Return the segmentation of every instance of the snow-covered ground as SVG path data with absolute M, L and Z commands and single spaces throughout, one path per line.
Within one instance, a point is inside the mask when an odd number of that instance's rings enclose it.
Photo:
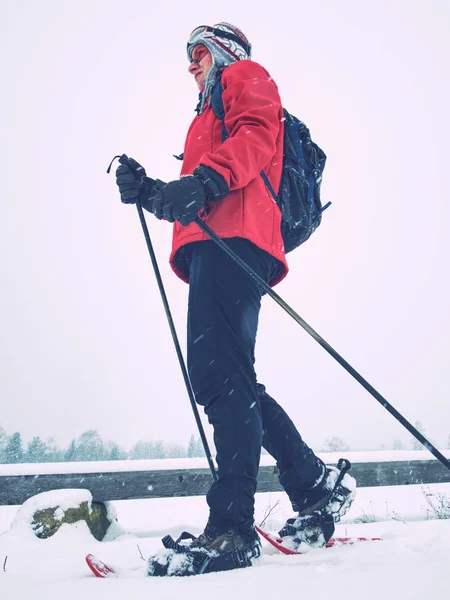
M 114 502 L 123 534 L 113 540 L 98 542 L 90 534 L 85 524 L 64 525 L 56 535 L 47 540 L 38 540 L 26 525 L 26 515 L 17 520 L 18 507 L 0 507 L 0 599 L 73 600 L 140 598 L 172 599 L 177 597 L 220 600 L 232 596 L 235 600 L 253 597 L 258 600 L 277 597 L 346 600 L 354 599 L 375 600 L 424 599 L 439 600 L 448 598 L 450 591 L 450 520 L 437 520 L 433 506 L 450 510 L 450 483 L 441 485 L 359 489 L 354 504 L 337 531 L 341 535 L 382 535 L 383 541 L 313 551 L 301 556 L 282 556 L 272 547 L 264 545 L 263 556 L 252 569 L 186 578 L 149 579 L 145 577 L 145 562 L 141 559 L 160 549 L 160 537 L 170 532 L 174 537 L 184 529 L 199 534 L 206 520 L 207 510 L 204 497 Z M 273 509 L 264 527 L 276 530 L 291 513 L 284 493 L 257 494 L 256 519 L 260 523 L 269 509 Z M 86 553 L 93 553 L 119 570 L 121 578 L 102 581 L 93 577 L 84 562 Z

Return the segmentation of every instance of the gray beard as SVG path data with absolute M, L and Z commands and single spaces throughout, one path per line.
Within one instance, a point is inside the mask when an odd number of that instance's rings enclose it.
M 198 115 L 202 114 L 205 107 L 208 103 L 214 85 L 219 75 L 219 70 L 237 61 L 234 58 L 224 51 L 217 47 L 217 45 L 206 39 L 202 42 L 210 51 L 213 59 L 213 63 L 205 79 L 205 86 L 203 91 L 200 96 L 200 100 L 197 109 Z
M 209 99 L 211 95 L 212 90 L 217 79 L 219 75 L 219 69 L 214 63 L 208 73 L 205 79 L 205 84 L 204 89 L 200 96 L 200 100 L 198 105 L 197 110 L 198 115 L 201 115 L 204 109 L 208 104 Z

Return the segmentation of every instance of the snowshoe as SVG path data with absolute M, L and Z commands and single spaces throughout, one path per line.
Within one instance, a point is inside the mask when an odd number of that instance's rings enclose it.
M 325 496 L 315 504 L 300 511 L 296 517 L 288 519 L 286 523 L 279 533 L 285 546 L 296 551 L 301 544 L 306 544 L 310 547 L 317 548 L 325 546 L 333 536 L 335 525 L 348 510 L 352 503 L 356 493 L 356 480 L 348 474 L 351 464 L 347 459 L 339 459 L 338 468 L 328 466 L 324 486 Z
M 252 566 L 252 559 L 260 557 L 261 547 L 259 538 L 256 532 L 251 536 L 246 536 L 233 529 L 212 537 L 204 533 L 197 538 L 184 531 L 176 541 L 170 536 L 163 537 L 162 542 L 166 550 L 150 558 L 148 562 L 148 576 L 187 576 L 243 568 Z

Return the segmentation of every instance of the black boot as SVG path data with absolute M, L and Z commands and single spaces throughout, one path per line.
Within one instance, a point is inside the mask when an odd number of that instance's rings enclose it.
M 252 566 L 252 559 L 261 556 L 261 547 L 259 537 L 253 528 L 250 534 L 245 534 L 234 528 L 218 534 L 212 526 L 207 526 L 204 533 L 196 538 L 185 531 L 175 542 L 171 536 L 164 537 L 162 542 L 167 550 L 150 558 L 148 564 L 148 576 L 186 576 L 248 567 Z
M 340 458 L 337 468 L 327 466 L 327 473 L 323 485 L 324 493 L 323 498 L 313 505 L 301 510 L 296 517 L 288 519 L 279 534 L 285 545 L 296 551 L 302 543 L 315 548 L 325 546 L 334 533 L 335 525 L 351 506 L 356 493 L 356 481 L 348 473 L 351 466 L 349 461 Z

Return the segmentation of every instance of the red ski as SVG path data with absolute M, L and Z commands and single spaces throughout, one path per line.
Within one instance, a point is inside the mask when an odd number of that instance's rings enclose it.
M 295 551 L 285 546 L 283 542 L 282 538 L 273 535 L 263 530 L 259 527 L 255 526 L 256 529 L 263 538 L 284 554 L 288 555 L 303 554 L 303 552 Z M 348 545 L 358 543 L 364 541 L 379 541 L 382 539 L 378 537 L 339 537 L 335 538 L 331 538 L 325 547 L 327 548 L 342 544 L 343 545 Z
M 92 554 L 88 554 L 85 559 L 87 564 L 95 576 L 99 578 L 113 578 L 118 576 L 115 570 L 104 563 Z

